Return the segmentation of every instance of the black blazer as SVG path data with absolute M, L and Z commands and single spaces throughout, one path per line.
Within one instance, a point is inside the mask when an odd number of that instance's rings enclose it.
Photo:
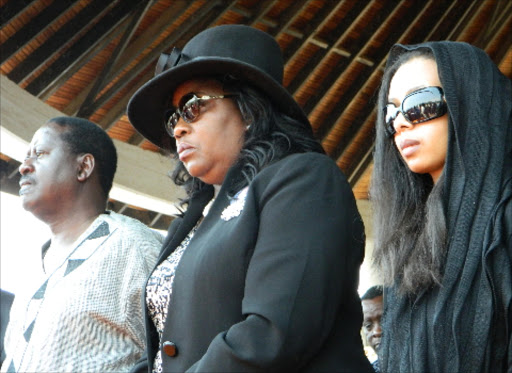
M 315 153 L 291 155 L 267 167 L 258 174 L 247 189 L 246 199 L 229 199 L 225 191 L 237 168 L 231 169 L 209 213 L 199 227 L 182 257 L 175 274 L 172 297 L 164 330 L 162 358 L 164 371 L 247 372 L 268 371 L 334 372 L 338 371 L 373 372 L 364 354 L 360 334 L 362 315 L 357 289 L 359 268 L 363 258 L 364 242 L 363 225 L 349 184 L 334 162 L 327 156 Z M 182 241 L 198 220 L 206 203 L 211 199 L 213 192 L 210 188 L 192 201 L 183 218 L 175 219 L 171 225 L 158 262 L 162 262 Z M 159 345 L 158 334 L 146 311 L 147 351 L 133 371 L 150 371 Z

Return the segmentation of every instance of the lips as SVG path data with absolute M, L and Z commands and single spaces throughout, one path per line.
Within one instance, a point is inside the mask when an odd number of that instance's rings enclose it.
M 406 157 L 411 155 L 415 152 L 418 147 L 420 143 L 419 141 L 410 139 L 405 139 L 401 141 L 400 142 L 400 148 L 403 155 L 403 156 L 407 156 Z
M 33 181 L 32 179 L 25 177 L 23 178 L 21 178 L 19 182 L 20 189 L 19 194 L 22 195 L 27 188 L 31 185 L 32 185 Z
M 191 145 L 186 143 L 180 143 L 177 148 L 178 156 L 179 154 L 179 159 L 182 161 L 191 153 L 196 149 Z
M 27 177 L 21 177 L 19 183 L 20 187 L 21 187 L 28 184 L 32 184 L 33 182 L 33 180 L 31 178 Z

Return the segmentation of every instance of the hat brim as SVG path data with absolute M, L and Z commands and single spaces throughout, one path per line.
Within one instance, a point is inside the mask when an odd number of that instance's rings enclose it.
M 201 57 L 174 67 L 156 76 L 139 88 L 131 98 L 127 106 L 127 115 L 134 128 L 143 136 L 151 142 L 161 148 L 174 152 L 176 147 L 175 142 L 167 133 L 164 126 L 164 116 L 169 107 L 170 97 L 180 84 L 196 77 L 230 74 L 243 81 L 248 83 L 264 92 L 284 113 L 299 121 L 307 130 L 311 130 L 308 118 L 289 92 L 279 83 L 269 75 L 253 66 L 234 59 L 215 57 Z

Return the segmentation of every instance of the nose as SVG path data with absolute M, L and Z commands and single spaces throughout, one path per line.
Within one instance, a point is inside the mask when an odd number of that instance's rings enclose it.
M 398 112 L 398 114 L 394 120 L 393 125 L 396 132 L 397 133 L 401 132 L 403 130 L 407 129 L 412 128 L 413 125 L 407 121 L 401 112 Z
M 177 123 L 173 130 L 175 139 L 178 139 L 185 135 L 185 134 L 189 133 L 191 128 L 190 125 L 181 118 L 180 118 Z
M 32 162 L 33 158 L 31 157 L 27 157 L 21 164 L 19 167 L 19 173 L 22 175 L 24 175 L 28 173 L 33 172 L 33 167 Z
M 373 336 L 376 337 L 381 337 L 382 335 L 382 329 L 380 323 L 376 323 L 373 330 Z

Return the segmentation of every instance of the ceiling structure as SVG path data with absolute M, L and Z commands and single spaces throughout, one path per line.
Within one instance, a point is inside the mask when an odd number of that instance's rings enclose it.
M 128 145 L 126 154 L 135 148 L 157 153 L 159 149 L 147 141 L 132 128 L 125 113 L 128 100 L 139 87 L 153 76 L 156 62 L 161 52 L 168 52 L 175 46 L 182 48 L 194 35 L 207 28 L 222 24 L 246 24 L 267 32 L 276 38 L 282 49 L 285 61 L 284 84 L 304 109 L 312 124 L 314 131 L 327 153 L 347 176 L 358 200 L 367 200 L 372 161 L 375 114 L 375 100 L 388 51 L 394 43 L 412 44 L 428 40 L 454 40 L 468 42 L 485 50 L 505 75 L 512 79 L 512 1 L 500 0 L 205 0 L 0 0 L 0 69 L 2 75 L 31 97 L 63 114 L 88 118 L 106 130 L 113 139 Z M 166 229 L 172 217 L 164 213 L 111 198 L 110 209 L 135 217 L 154 228 Z M 0 149 L 1 190 L 17 194 L 19 160 Z M 26 110 L 27 101 L 8 103 L 19 106 L 21 110 Z M 157 182 L 150 178 L 143 181 L 150 187 Z

